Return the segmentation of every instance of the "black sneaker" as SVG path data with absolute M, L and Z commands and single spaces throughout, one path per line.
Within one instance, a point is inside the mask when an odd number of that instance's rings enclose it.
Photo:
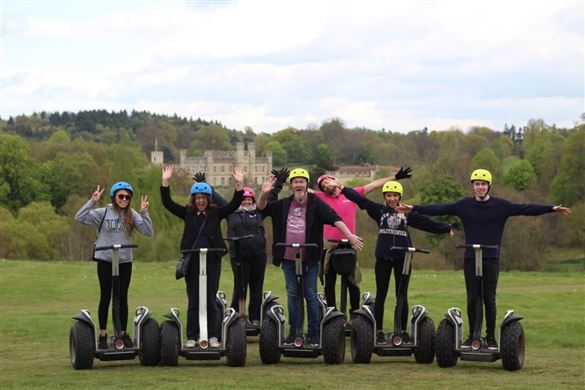
M 382 331 L 378 331 L 377 334 L 376 339 L 376 343 L 379 344 L 385 344 L 386 342 L 386 336 L 384 332 Z
M 488 350 L 492 350 L 496 351 L 498 350 L 498 346 L 496 341 L 494 337 L 486 337 L 486 342 Z
M 106 350 L 108 349 L 108 345 L 107 334 L 105 335 L 99 335 L 98 342 L 98 349 L 102 350 Z
M 123 338 L 124 340 L 124 344 L 125 348 L 133 348 L 134 346 L 132 340 L 128 334 L 126 333 L 125 333 Z
M 473 340 L 471 335 L 461 344 L 460 348 L 465 349 L 471 349 L 471 345 Z
M 308 336 L 306 344 L 310 347 L 318 347 L 320 344 L 319 336 Z
M 402 331 L 400 335 L 403 344 L 408 343 L 410 343 L 412 341 L 410 337 L 406 331 Z
M 289 336 L 285 338 L 284 342 L 283 343 L 284 346 L 290 346 L 294 345 L 295 336 L 293 334 L 289 334 Z

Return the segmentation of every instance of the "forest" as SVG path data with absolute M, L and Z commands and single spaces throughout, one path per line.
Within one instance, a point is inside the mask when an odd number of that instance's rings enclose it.
M 404 201 L 411 204 L 450 202 L 470 195 L 469 174 L 475 168 L 488 168 L 494 175 L 492 195 L 520 203 L 561 204 L 573 208 L 572 216 L 515 217 L 508 222 L 502 249 L 502 265 L 505 269 L 542 270 L 554 269 L 557 262 L 576 262 L 585 266 L 585 113 L 576 118 L 573 128 L 559 128 L 540 119 L 531 119 L 525 124 L 510 124 L 499 130 L 478 126 L 465 131 L 458 129 L 416 129 L 397 131 L 385 129 L 348 128 L 340 117 L 327 120 L 317 127 L 301 129 L 287 128 L 270 134 L 249 128 L 240 130 L 230 129 L 219 122 L 142 112 L 94 110 L 76 112 L 45 112 L 0 119 L 0 258 L 72 261 L 89 259 L 96 230 L 76 223 L 73 217 L 98 185 L 109 187 L 116 181 L 125 180 L 133 185 L 137 194 L 148 194 L 155 233 L 153 238 L 146 239 L 137 234 L 134 240 L 139 246 L 134 256 L 141 261 L 164 261 L 177 258 L 182 224 L 162 207 L 159 192 L 161 168 L 149 164 L 150 153 L 156 146 L 165 153 L 165 163 L 177 163 L 180 149 L 187 149 L 190 156 L 202 156 L 204 149 L 233 150 L 237 141 L 255 141 L 257 155 L 272 151 L 274 168 L 302 166 L 309 169 L 313 183 L 322 172 L 346 165 L 379 165 L 378 177 L 393 175 L 389 167 L 411 166 L 414 177 L 402 183 L 405 187 Z M 454 247 L 464 240 L 457 218 L 449 219 L 459 231 L 453 240 L 412 230 L 415 245 L 432 248 L 432 254 L 421 260 L 421 266 L 427 268 L 457 268 L 461 266 L 461 252 Z M 364 238 L 366 245 L 359 257 L 361 265 L 372 266 L 377 226 L 362 212 L 358 212 L 358 234 Z M 184 202 L 193 178 L 179 171 L 170 188 L 175 201 Z M 231 194 L 230 188 L 217 188 L 225 197 Z M 270 220 L 266 219 L 267 240 L 270 244 Z M 381 202 L 381 193 L 377 191 L 370 196 Z M 354 180 L 349 185 L 362 185 L 364 181 Z M 102 206 L 110 201 L 104 195 Z M 289 196 L 286 188 L 280 196 Z

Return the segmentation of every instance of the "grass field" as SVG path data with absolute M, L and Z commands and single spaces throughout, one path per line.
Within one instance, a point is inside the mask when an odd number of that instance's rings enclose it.
M 412 388 L 451 388 L 455 387 L 498 388 L 584 388 L 585 381 L 585 277 L 583 272 L 565 273 L 501 273 L 498 291 L 498 322 L 506 309 L 513 308 L 525 318 L 522 322 L 526 331 L 527 345 L 525 367 L 517 372 L 504 372 L 500 361 L 493 363 L 459 362 L 455 368 L 441 369 L 434 363 L 430 365 L 417 365 L 412 357 L 394 358 L 374 356 L 370 365 L 352 364 L 348 343 L 345 362 L 342 366 L 325 366 L 322 359 L 301 359 L 283 358 L 279 365 L 263 366 L 259 358 L 257 337 L 248 338 L 248 356 L 246 368 L 227 368 L 225 360 L 204 362 L 180 360 L 178 367 L 141 367 L 138 361 L 106 362 L 95 361 L 93 370 L 77 371 L 72 369 L 68 358 L 68 335 L 73 316 L 82 308 L 88 308 L 97 320 L 98 283 L 94 264 L 89 262 L 44 262 L 0 260 L 1 289 L 0 346 L 0 385 L 1 389 L 22 388 L 206 388 L 340 388 L 348 385 L 352 388 L 386 388 L 393 386 Z M 186 297 L 184 281 L 174 281 L 174 263 L 135 263 L 130 293 L 130 308 L 145 304 L 153 311 L 158 321 L 171 305 L 186 311 Z M 409 304 L 424 304 L 437 325 L 447 308 L 453 306 L 465 309 L 465 297 L 462 271 L 415 271 L 411 281 Z M 278 268 L 268 266 L 265 287 L 283 298 L 279 301 L 286 305 L 282 273 Z M 222 287 L 230 296 L 232 275 L 228 262 L 223 263 Z M 374 291 L 373 269 L 365 269 L 362 291 Z M 385 329 L 390 331 L 394 298 L 392 293 L 386 301 Z

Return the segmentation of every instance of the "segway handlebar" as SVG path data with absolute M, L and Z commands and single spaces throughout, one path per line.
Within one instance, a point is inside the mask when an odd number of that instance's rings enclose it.
M 232 237 L 228 237 L 224 238 L 224 240 L 229 241 L 236 241 L 251 238 L 255 237 L 254 236 L 253 234 L 248 234 L 248 235 Z
M 117 249 L 130 248 L 135 248 L 139 246 L 135 244 L 115 244 L 113 245 L 96 247 L 95 250 L 96 251 L 109 250 Z
M 304 244 L 294 243 L 289 244 L 287 243 L 277 243 L 276 246 L 287 247 L 298 248 L 302 248 L 311 247 L 318 248 L 318 245 L 314 243 L 308 243 Z
M 194 248 L 192 249 L 187 249 L 181 250 L 181 253 L 190 253 L 201 252 L 205 253 L 212 252 L 226 252 L 226 249 L 222 248 Z
M 421 253 L 430 254 L 431 251 L 428 249 L 419 248 L 411 247 L 403 247 L 393 246 L 389 249 L 392 251 L 392 250 L 408 252 L 417 252 Z
M 455 247 L 459 248 L 463 248 L 482 249 L 498 249 L 499 247 L 498 245 L 494 245 L 476 244 L 464 244 L 462 245 L 458 245 Z

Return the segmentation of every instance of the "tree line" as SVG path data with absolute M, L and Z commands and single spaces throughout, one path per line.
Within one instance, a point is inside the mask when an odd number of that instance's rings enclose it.
M 466 132 L 457 129 L 437 130 L 411 130 L 406 133 L 362 128 L 348 128 L 340 118 L 328 119 L 318 127 L 302 129 L 286 128 L 271 134 L 254 131 L 250 128 L 240 130 L 230 129 L 217 122 L 139 112 L 93 111 L 41 113 L 0 119 L 0 258 L 59 260 L 88 259 L 95 232 L 74 222 L 72 217 L 98 184 L 109 187 L 116 180 L 126 180 L 134 184 L 138 194 L 148 194 L 151 199 L 150 211 L 155 225 L 155 239 L 145 240 L 137 236 L 137 258 L 148 260 L 167 260 L 176 257 L 180 227 L 163 209 L 159 199 L 160 167 L 150 167 L 148 156 L 155 146 L 164 151 L 167 164 L 177 162 L 179 149 L 187 149 L 190 155 L 202 155 L 206 149 L 233 150 L 237 141 L 254 141 L 259 156 L 271 150 L 275 167 L 300 165 L 309 168 L 314 181 L 322 172 L 344 165 L 369 164 L 381 166 L 378 177 L 390 175 L 387 166 L 412 166 L 415 176 L 405 184 L 405 200 L 411 203 L 449 202 L 469 194 L 469 172 L 477 167 L 488 168 L 494 175 L 493 194 L 519 202 L 563 204 L 574 208 L 571 218 L 515 218 L 508 224 L 501 262 L 508 268 L 541 269 L 548 260 L 545 248 L 583 248 L 585 242 L 585 158 L 585 114 L 570 128 L 559 128 L 536 119 L 530 120 L 524 126 L 506 125 L 502 131 L 477 126 Z M 418 233 L 413 230 L 416 242 L 433 247 L 433 255 L 427 261 L 430 267 L 459 266 L 461 256 L 453 246 L 458 242 Z M 367 265 L 372 262 L 376 233 L 375 225 L 362 213 L 358 213 L 359 232 L 366 240 L 366 248 L 360 256 L 361 263 Z M 173 195 L 186 202 L 191 178 L 180 171 L 172 187 Z M 372 196 L 381 202 L 381 193 Z M 219 188 L 224 195 L 230 195 L 229 191 Z M 351 185 L 364 184 L 356 179 Z

